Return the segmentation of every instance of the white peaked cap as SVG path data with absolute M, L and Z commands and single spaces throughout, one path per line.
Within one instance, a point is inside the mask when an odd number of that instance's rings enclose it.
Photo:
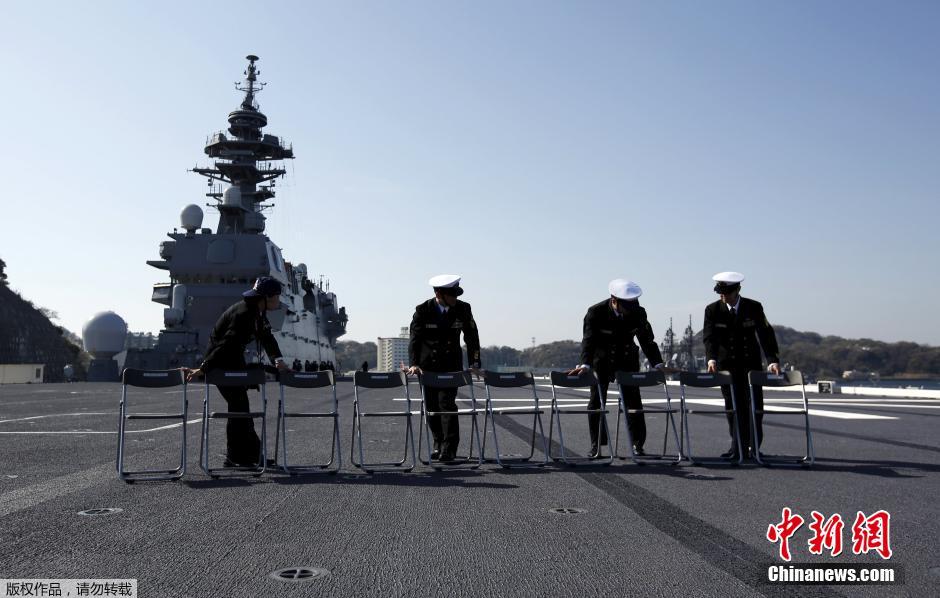
M 460 276 L 451 274 L 442 274 L 432 277 L 428 282 L 429 285 L 434 288 L 445 288 L 458 286 L 460 281 Z
M 618 299 L 629 300 L 636 299 L 642 295 L 642 290 L 639 285 L 632 281 L 624 279 L 615 279 L 608 284 L 609 294 Z
M 722 272 L 715 274 L 712 278 L 714 281 L 731 285 L 732 284 L 737 284 L 743 281 L 745 277 L 742 273 L 730 271 Z

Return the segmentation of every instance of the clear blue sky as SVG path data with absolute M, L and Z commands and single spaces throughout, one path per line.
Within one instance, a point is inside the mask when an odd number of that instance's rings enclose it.
M 659 338 L 671 316 L 681 331 L 690 313 L 698 330 L 716 271 L 737 270 L 747 274 L 743 294 L 762 300 L 772 322 L 827 334 L 940 344 L 938 240 L 940 173 L 940 2 L 850 2 L 184 2 L 5 2 L 0 32 L 5 140 L 0 149 L 4 188 L 0 249 L 13 287 L 38 304 L 59 312 L 60 322 L 76 332 L 95 311 L 112 308 L 136 330 L 159 330 L 163 307 L 149 301 L 152 283 L 166 281 L 165 273 L 147 266 L 186 203 L 204 204 L 205 181 L 185 169 L 207 163 L 201 147 L 241 99 L 231 84 L 241 78 L 246 53 L 258 54 L 266 90 L 258 97 L 271 131 L 293 142 L 296 155 L 267 228 L 288 259 L 327 275 L 350 315 L 348 339 L 364 341 L 395 334 L 429 292 L 425 281 L 436 273 L 461 273 L 485 343 L 514 345 L 578 338 L 585 308 L 606 296 L 610 278 L 636 279 Z M 207 210 L 207 227 L 218 219 Z

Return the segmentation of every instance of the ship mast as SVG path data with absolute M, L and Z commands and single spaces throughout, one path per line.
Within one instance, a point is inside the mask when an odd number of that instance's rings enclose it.
M 661 345 L 661 352 L 667 366 L 673 367 L 676 358 L 675 351 L 675 336 L 672 319 L 671 317 L 669 327 L 665 333 Z
M 262 203 L 274 197 L 275 180 L 287 173 L 282 166 L 270 162 L 294 158 L 292 147 L 274 135 L 262 134 L 262 130 L 267 124 L 267 118 L 259 109 L 256 96 L 265 85 L 256 78 L 262 73 L 256 68 L 257 56 L 248 54 L 249 65 L 246 70 L 244 83 L 235 83 L 236 88 L 246 94 L 239 107 L 228 115 L 228 135 L 219 131 L 208 139 L 204 152 L 211 158 L 216 158 L 212 168 L 193 168 L 192 171 L 207 178 L 210 190 L 206 195 L 216 200 L 215 208 L 220 212 L 217 234 L 262 233 L 265 227 L 262 209 L 271 207 Z

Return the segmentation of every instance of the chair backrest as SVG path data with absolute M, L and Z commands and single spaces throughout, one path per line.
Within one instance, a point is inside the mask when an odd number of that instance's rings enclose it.
M 730 373 L 726 371 L 721 371 L 716 373 L 684 372 L 680 372 L 680 383 L 685 386 L 695 387 L 708 388 L 732 384 L 732 378 Z
M 281 385 L 289 387 L 300 388 L 318 388 L 335 385 L 333 371 L 301 372 L 284 371 L 279 373 L 278 378 Z
M 792 371 L 775 374 L 759 370 L 749 371 L 748 377 L 750 384 L 755 386 L 782 387 L 804 385 L 804 380 L 801 371 Z
M 425 372 L 420 375 L 419 382 L 423 387 L 442 388 L 457 388 L 465 386 L 472 385 L 472 378 L 470 372 L 460 371 L 454 372 Z
M 665 384 L 665 376 L 663 372 L 656 370 L 645 372 L 637 372 L 617 371 L 615 377 L 617 384 L 630 387 L 647 387 Z
M 534 384 L 534 379 L 531 372 L 495 372 L 486 370 L 484 373 L 484 381 L 485 385 L 494 387 L 511 388 L 527 386 Z
M 177 386 L 186 383 L 182 370 L 178 369 L 166 370 L 144 370 L 127 368 L 123 370 L 122 379 L 123 384 L 137 387 L 156 388 L 163 388 Z
M 235 387 L 245 387 L 265 384 L 266 378 L 264 370 L 258 368 L 253 369 L 237 370 L 210 370 L 206 375 L 206 383 L 218 386 Z
M 369 372 L 357 371 L 354 375 L 354 384 L 359 387 L 377 389 L 381 389 L 407 386 L 407 378 L 404 372 Z
M 573 388 L 579 388 L 592 387 L 597 384 L 597 377 L 593 371 L 585 371 L 577 375 L 570 375 L 565 371 L 552 371 L 550 374 L 550 379 L 553 386 Z

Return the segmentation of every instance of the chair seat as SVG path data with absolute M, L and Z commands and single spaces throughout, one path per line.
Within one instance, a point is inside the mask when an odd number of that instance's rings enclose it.
M 334 417 L 338 415 L 338 413 L 332 412 L 286 412 L 282 414 L 285 418 L 296 417 L 300 418 L 319 417 Z
M 407 417 L 413 415 L 409 412 L 389 411 L 387 412 L 361 412 L 358 414 L 362 417 Z
M 678 413 L 681 409 L 657 409 L 655 408 L 651 409 L 628 409 L 624 411 L 629 414 L 638 413 Z
M 265 416 L 264 412 L 211 412 L 209 415 L 210 418 L 219 419 L 236 419 L 257 418 Z
M 797 411 L 791 411 L 769 410 L 755 410 L 755 414 L 762 414 L 785 415 L 804 415 L 808 412 L 802 409 Z
M 497 408 L 489 410 L 491 413 L 498 414 L 511 414 L 526 415 L 543 414 L 545 410 L 541 408 L 537 410 L 534 409 L 530 410 L 520 410 L 508 408 Z
M 126 419 L 131 420 L 143 420 L 166 419 L 183 419 L 185 414 L 179 413 L 142 413 L 140 414 L 131 414 L 126 416 Z

